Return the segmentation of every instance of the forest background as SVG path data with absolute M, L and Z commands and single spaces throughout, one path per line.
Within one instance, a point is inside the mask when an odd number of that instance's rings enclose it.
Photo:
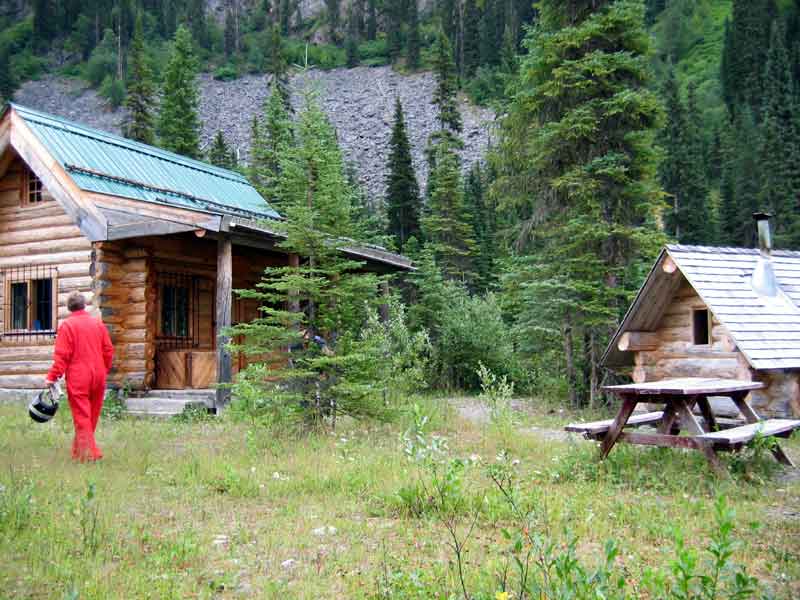
M 296 223 L 288 241 L 313 259 L 295 271 L 268 273 L 259 293 L 268 304 L 284 299 L 288 283 L 312 311 L 304 323 L 335 349 L 335 359 L 317 352 L 299 370 L 313 398 L 321 382 L 343 382 L 333 393 L 357 413 L 368 406 L 369 382 L 392 373 L 368 373 L 370 360 L 391 353 L 418 386 L 476 389 L 482 367 L 518 387 L 577 407 L 601 403 L 600 387 L 617 377 L 599 365 L 604 346 L 663 243 L 750 246 L 754 244 L 753 211 L 771 211 L 777 247 L 797 249 L 800 244 L 800 112 L 800 2 L 788 0 L 602 0 L 598 1 L 456 0 L 417 3 L 374 0 L 326 0 L 318 6 L 289 0 L 229 0 L 211 5 L 203 0 L 34 1 L 0 2 L 0 95 L 9 100 L 20 83 L 50 71 L 86 79 L 114 105 L 127 107 L 126 136 L 245 172 L 269 201 Z M 312 90 L 289 90 L 289 74 L 298 69 L 388 65 L 401 72 L 434 71 L 437 83 L 434 104 L 438 125 L 428 144 L 426 186 L 412 165 L 401 103 L 396 104 L 385 198 L 369 198 L 359 187 Z M 252 123 L 250 162 L 238 165 L 221 132 L 205 152 L 200 151 L 196 75 L 202 71 L 227 80 L 248 73 L 271 73 L 271 93 L 261 116 Z M 356 284 L 346 275 L 354 268 L 330 254 L 312 232 L 383 244 L 415 258 L 419 270 L 400 283 L 394 322 L 384 327 L 370 319 L 377 285 Z M 462 164 L 458 96 L 494 109 L 493 144 L 482 162 Z M 277 327 L 291 317 L 276 309 L 250 328 L 254 354 L 288 343 Z M 288 100 L 291 93 L 303 97 L 297 111 Z M 309 190 L 315 190 L 315 203 L 306 203 Z M 322 274 L 335 284 L 319 285 Z

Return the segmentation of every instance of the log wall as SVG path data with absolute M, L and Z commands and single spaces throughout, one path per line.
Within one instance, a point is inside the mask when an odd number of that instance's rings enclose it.
M 70 291 L 79 290 L 85 294 L 90 304 L 89 311 L 93 311 L 93 247 L 61 207 L 44 189 L 44 201 L 33 205 L 23 205 L 21 193 L 26 166 L 18 158 L 13 160 L 0 181 L 0 272 L 6 268 L 36 265 L 57 267 L 57 273 L 58 323 L 67 317 L 66 298 Z M 36 389 L 42 387 L 44 377 L 51 363 L 54 335 L 27 338 L 22 344 L 12 338 L 0 340 L 0 389 Z M 5 285 L 0 285 L 0 306 L 4 305 Z M 0 310 L 0 327 L 4 326 L 5 310 Z
M 635 352 L 634 367 L 632 374 L 633 381 L 638 383 L 678 377 L 714 377 L 761 381 L 767 384 L 766 388 L 752 393 L 750 400 L 755 409 L 764 416 L 800 415 L 800 387 L 797 373 L 778 371 L 774 372 L 754 371 L 736 345 L 726 329 L 716 318 L 712 318 L 711 345 L 694 345 L 692 315 L 694 310 L 708 308 L 688 282 L 684 279 L 666 310 L 656 331 L 659 341 L 656 349 Z

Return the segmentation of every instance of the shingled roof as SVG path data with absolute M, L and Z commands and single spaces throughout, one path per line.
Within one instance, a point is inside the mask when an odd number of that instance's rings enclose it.
M 281 218 L 278 214 L 241 174 L 92 128 L 15 104 L 9 104 L 82 190 L 192 209 L 253 218 Z
M 758 249 L 673 245 L 669 245 L 663 250 L 607 349 L 602 361 L 609 366 L 631 365 L 632 353 L 619 351 L 617 344 L 624 331 L 655 331 L 680 282 L 680 278 L 669 276 L 661 267 L 670 258 L 720 323 L 726 328 L 734 342 L 755 370 L 800 368 L 800 252 L 776 250 L 772 252 L 773 267 L 781 291 L 775 299 L 755 293 L 751 284 L 751 277 L 759 256 Z

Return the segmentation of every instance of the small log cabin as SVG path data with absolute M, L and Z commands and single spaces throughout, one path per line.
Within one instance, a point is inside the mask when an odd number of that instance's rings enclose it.
M 12 104 L 4 109 L 0 122 L 0 397 L 15 398 L 41 389 L 51 358 L 58 323 L 67 316 L 66 297 L 71 290 L 81 290 L 109 328 L 116 350 L 110 384 L 134 389 L 206 389 L 230 380 L 244 360 L 230 357 L 217 333 L 230 324 L 255 318 L 258 306 L 233 296 L 232 289 L 253 287 L 267 266 L 298 264 L 300 258 L 279 249 L 281 238 L 268 224 L 281 218 L 240 174 Z M 409 260 L 378 247 L 341 245 L 340 251 L 363 262 L 365 269 L 385 273 L 411 269 Z M 216 399 L 223 403 L 225 391 L 219 391 Z
M 664 248 L 602 357 L 605 366 L 628 372 L 635 383 L 678 377 L 716 377 L 765 382 L 766 388 L 751 392 L 751 402 L 763 415 L 800 417 L 800 252 L 772 251 L 767 215 L 757 214 L 760 249 L 670 245 Z

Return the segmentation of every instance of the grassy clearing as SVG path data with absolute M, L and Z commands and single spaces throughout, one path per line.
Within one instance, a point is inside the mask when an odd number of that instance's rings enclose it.
M 12 598 L 182 598 L 281 597 L 316 598 L 444 597 L 457 590 L 446 528 L 423 506 L 417 514 L 403 495 L 425 477 L 403 454 L 401 436 L 408 423 L 386 426 L 345 423 L 335 432 L 293 437 L 222 419 L 190 422 L 122 419 L 102 422 L 98 438 L 107 457 L 98 465 L 76 465 L 69 460 L 71 425 L 66 409 L 49 425 L 32 424 L 20 407 L 0 406 L 0 596 Z M 518 460 L 522 494 L 539 507 L 537 526 L 560 542 L 565 528 L 577 537 L 577 553 L 589 564 L 600 562 L 606 540 L 616 538 L 622 552 L 616 560 L 633 584 L 642 581 L 649 569 L 666 567 L 674 557 L 676 534 L 681 533 L 689 547 L 703 547 L 713 529 L 715 497 L 723 494 L 737 514 L 734 535 L 741 544 L 735 555 L 781 599 L 800 596 L 800 479 L 778 470 L 771 474 L 766 458 L 731 465 L 736 475 L 728 481 L 712 478 L 698 453 L 619 447 L 603 465 L 594 461 L 592 444 L 554 440 L 460 420 L 437 400 L 426 407 L 434 431 L 448 438 L 451 455 L 468 458 L 463 493 L 471 510 L 477 506 L 478 522 L 465 554 L 467 583 L 491 590 L 491 571 L 504 544 L 501 533 L 512 517 L 484 469 L 504 448 Z M 796 440 L 787 444 L 790 455 L 800 460 L 800 444 Z

